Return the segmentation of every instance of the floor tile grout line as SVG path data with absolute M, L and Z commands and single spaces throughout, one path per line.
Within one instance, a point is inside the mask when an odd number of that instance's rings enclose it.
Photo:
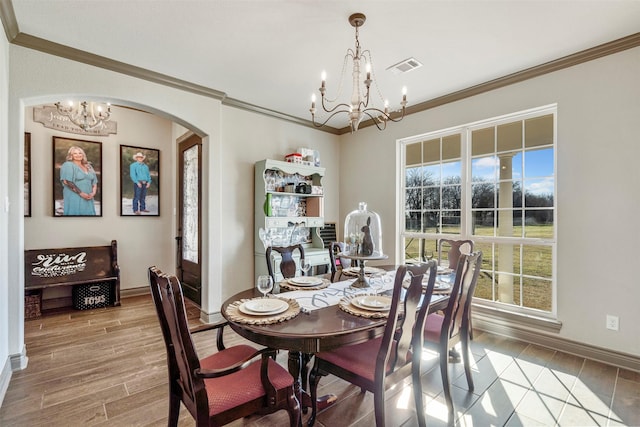
M 609 410 L 607 416 L 607 425 L 611 424 L 612 420 L 613 412 L 613 407 L 616 396 L 616 395 L 619 379 L 620 368 L 616 368 L 616 373 L 613 390 L 610 404 L 609 406 Z

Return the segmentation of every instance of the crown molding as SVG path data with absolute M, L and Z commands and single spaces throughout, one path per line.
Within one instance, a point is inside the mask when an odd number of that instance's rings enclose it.
M 626 50 L 640 46 L 640 33 L 636 33 L 626 37 L 609 42 L 536 66 L 467 88 L 411 106 L 406 108 L 406 115 L 414 114 L 420 112 L 457 101 L 540 76 L 577 65 Z M 375 125 L 371 119 L 361 123 L 360 128 Z M 350 127 L 339 128 L 339 134 L 350 133 Z
M 8 41 L 11 42 L 16 36 L 19 32 L 19 30 L 11 0 L 0 0 L 0 20 L 2 21 L 6 36 Z
M 283 113 L 248 103 L 232 98 L 224 98 L 221 104 L 253 112 L 262 114 L 284 120 L 304 126 L 318 129 L 313 123 L 312 121 L 303 119 Z M 339 135 L 340 134 L 338 129 L 330 126 L 326 126 L 323 128 L 319 129 L 328 133 Z
M 265 115 L 340 136 L 351 132 L 350 127 L 337 128 L 326 125 L 320 128 L 314 127 L 312 120 L 305 120 L 294 116 L 227 97 L 224 92 L 173 77 L 73 48 L 20 32 L 12 5 L 11 0 L 0 0 L 0 15 L 9 43 L 116 72 L 222 101 L 222 104 Z M 580 64 L 629 49 L 640 46 L 640 32 L 545 63 L 439 97 L 406 108 L 406 115 L 414 114 L 523 81 Z M 372 120 L 367 120 L 360 123 L 360 129 L 375 125 Z

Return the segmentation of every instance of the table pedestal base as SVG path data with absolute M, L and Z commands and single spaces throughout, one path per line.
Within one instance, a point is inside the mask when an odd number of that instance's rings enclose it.
M 307 386 L 308 380 L 308 365 L 312 355 L 304 355 L 300 352 L 291 350 L 288 356 L 288 369 L 294 379 L 294 391 L 300 403 L 303 413 L 306 413 L 308 408 L 312 407 L 311 397 L 308 392 L 303 388 Z M 337 395 L 329 394 L 317 398 L 316 404 L 317 406 L 317 410 L 320 411 L 334 404 L 337 399 Z M 309 425 L 313 425 L 314 420 L 309 420 Z

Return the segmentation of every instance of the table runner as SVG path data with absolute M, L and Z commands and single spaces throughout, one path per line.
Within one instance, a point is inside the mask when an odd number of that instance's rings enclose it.
M 333 305 L 337 305 L 340 301 L 342 297 L 365 293 L 371 293 L 371 288 L 352 288 L 351 285 L 354 281 L 353 279 L 337 282 L 330 284 L 327 288 L 318 290 L 306 290 L 292 291 L 274 295 L 277 297 L 294 299 L 304 308 L 308 310 L 313 310 Z M 390 271 L 385 274 L 393 279 L 385 283 L 380 292 L 391 290 L 393 287 L 395 271 Z M 379 277 L 372 280 L 381 280 Z
M 343 297 L 349 297 L 358 294 L 371 294 L 372 288 L 352 288 L 351 285 L 354 281 L 354 279 L 347 280 L 333 283 L 324 289 L 316 290 L 309 290 L 291 291 L 273 295 L 275 297 L 296 300 L 302 308 L 310 311 L 338 304 Z M 387 280 L 379 292 L 389 291 L 393 289 L 394 282 L 396 271 L 390 271 L 385 274 L 392 280 Z M 447 296 L 442 294 L 437 296 L 434 292 L 431 302 L 433 302 Z M 378 276 L 372 280 L 382 280 Z

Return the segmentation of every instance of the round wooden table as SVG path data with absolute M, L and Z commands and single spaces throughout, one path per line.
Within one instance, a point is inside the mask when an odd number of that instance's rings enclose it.
M 357 316 L 343 311 L 337 304 L 313 310 L 308 313 L 301 312 L 294 318 L 282 322 L 265 325 L 255 325 L 236 322 L 226 316 L 227 306 L 241 299 L 248 299 L 262 296 L 254 287 L 234 295 L 224 302 L 221 309 L 221 313 L 227 320 L 231 328 L 241 336 L 253 342 L 267 347 L 289 351 L 288 362 L 288 369 L 295 380 L 294 386 L 298 397 L 303 407 L 310 407 L 308 394 L 301 388 L 300 375 L 303 363 L 307 364 L 310 358 L 302 355 L 309 355 L 347 345 L 357 344 L 377 337 L 383 334 L 387 318 L 369 318 Z M 442 296 L 430 304 L 429 312 L 440 310 L 446 306 L 449 297 Z M 303 379 L 305 386 L 307 379 Z

